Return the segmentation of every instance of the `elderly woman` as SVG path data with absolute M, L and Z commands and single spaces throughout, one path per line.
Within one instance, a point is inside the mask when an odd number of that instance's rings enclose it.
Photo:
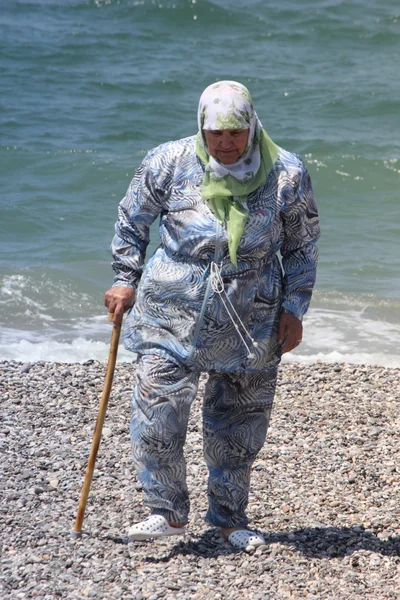
M 124 311 L 134 306 L 125 322 L 125 346 L 137 354 L 137 382 L 133 393 L 131 431 L 134 463 L 151 516 L 130 528 L 129 537 L 135 540 L 184 533 L 190 511 L 183 451 L 190 407 L 196 396 L 200 372 L 208 372 L 203 408 L 204 456 L 209 469 L 207 523 L 221 528 L 221 535 L 239 548 L 265 543 L 260 534 L 247 528 L 247 511 L 251 466 L 265 442 L 281 355 L 295 348 L 302 340 L 302 318 L 308 307 L 315 280 L 319 223 L 309 175 L 301 159 L 274 144 L 263 128 L 254 109 L 249 91 L 242 84 L 224 80 L 208 87 L 199 100 L 197 136 L 166 143 L 150 151 L 141 164 L 120 206 L 112 248 L 116 276 L 112 288 L 106 293 L 105 304 L 114 315 L 114 322 L 120 322 Z M 160 245 L 144 267 L 150 225 L 159 216 Z

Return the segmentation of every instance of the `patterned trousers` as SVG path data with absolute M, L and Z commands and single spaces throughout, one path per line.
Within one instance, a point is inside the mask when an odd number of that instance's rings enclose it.
M 203 407 L 203 450 L 209 473 L 208 486 L 208 496 L 209 506 L 205 521 L 212 525 L 223 527 L 243 526 L 249 523 L 245 513 L 248 502 L 251 466 L 264 443 L 270 418 L 275 389 L 278 363 L 273 363 L 269 369 L 261 372 L 236 374 L 211 372 L 206 386 Z M 189 499 L 186 481 L 186 466 L 183 453 L 190 408 L 197 392 L 199 373 L 191 371 L 162 356 L 154 354 L 140 356 L 137 365 L 137 379 L 132 402 L 131 437 L 134 463 L 143 488 L 145 504 L 150 508 L 152 514 L 161 514 L 168 520 L 183 524 L 188 522 Z

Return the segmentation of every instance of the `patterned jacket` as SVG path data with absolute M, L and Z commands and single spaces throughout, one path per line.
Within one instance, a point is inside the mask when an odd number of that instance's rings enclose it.
M 200 195 L 204 166 L 195 153 L 195 136 L 164 144 L 150 151 L 138 169 L 120 206 L 116 230 L 111 249 L 114 257 L 113 268 L 116 273 L 113 286 L 127 286 L 137 289 L 135 304 L 125 321 L 125 346 L 136 353 L 159 353 L 198 371 L 240 372 L 264 370 L 280 361 L 278 337 L 279 318 L 282 310 L 289 312 L 301 319 L 308 308 L 315 280 L 317 259 L 316 241 L 319 236 L 319 223 L 309 175 L 301 159 L 296 155 L 282 149 L 277 160 L 264 185 L 248 196 L 246 205 L 249 215 L 237 253 L 237 267 L 230 262 L 225 227 L 220 225 Z M 144 267 L 146 249 L 149 242 L 149 228 L 159 216 L 160 245 Z M 210 264 L 218 263 L 225 293 L 221 296 L 211 285 Z

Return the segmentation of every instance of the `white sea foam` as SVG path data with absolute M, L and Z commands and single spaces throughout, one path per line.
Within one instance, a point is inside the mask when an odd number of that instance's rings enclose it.
M 23 339 L 11 344 L 0 344 L 0 360 L 13 360 L 23 362 L 31 362 L 44 361 L 49 362 L 72 363 L 83 362 L 89 359 L 104 361 L 108 358 L 109 348 L 109 344 L 101 341 L 95 341 L 79 337 L 69 342 L 58 342 L 50 340 L 45 340 L 41 342 L 33 342 L 27 339 Z M 121 344 L 118 351 L 118 362 L 132 362 L 134 355 L 130 352 L 126 351 Z
M 319 360 L 327 363 L 338 362 L 345 362 L 357 364 L 379 365 L 389 367 L 400 367 L 400 352 L 397 341 L 400 337 L 400 323 L 385 321 L 372 316 L 367 316 L 367 311 L 363 309 L 351 309 L 335 310 L 319 308 L 313 308 L 307 315 L 304 321 L 304 341 L 298 349 L 293 352 L 284 355 L 283 361 L 295 361 L 309 363 Z
M 359 365 L 382 366 L 388 368 L 400 368 L 400 355 L 391 357 L 377 352 L 373 354 L 365 353 L 349 353 L 338 351 L 333 351 L 329 353 L 320 352 L 312 354 L 290 353 L 284 355 L 282 362 L 297 362 L 305 364 L 311 364 L 319 361 L 323 363 L 346 363 Z
M 71 343 L 51 341 L 34 342 L 26 339 L 19 340 L 11 344 L 0 344 L 0 360 L 13 360 L 21 362 L 33 362 L 42 361 L 66 363 L 84 362 L 89 359 L 104 361 L 108 358 L 109 344 L 105 342 L 89 340 L 84 338 L 75 338 Z M 379 351 L 369 352 L 362 352 L 338 346 L 338 348 L 329 350 L 326 348 L 320 351 L 316 348 L 311 348 L 309 344 L 304 345 L 294 352 L 283 355 L 283 362 L 296 362 L 309 364 L 319 361 L 326 363 L 344 363 L 374 365 L 396 368 L 400 368 L 400 354 L 390 355 Z M 132 362 L 135 356 L 120 344 L 118 352 L 118 362 Z
M 0 280 L 0 321 L 6 324 L 0 330 L 0 360 L 75 362 L 81 362 L 89 359 L 106 360 L 108 354 L 111 326 L 102 308 L 98 305 L 98 314 L 93 314 L 98 299 L 96 291 L 91 298 L 79 286 L 79 281 L 71 279 L 58 280 L 58 272 L 37 272 L 33 271 L 3 276 Z M 400 336 L 400 301 L 395 298 L 384 298 L 373 294 L 363 295 L 330 291 L 316 290 L 312 306 L 304 321 L 304 341 L 298 349 L 284 356 L 283 361 L 313 362 L 319 360 L 329 363 L 336 362 L 346 362 L 358 364 L 374 364 L 391 367 L 400 367 L 400 351 L 398 347 Z M 132 361 L 133 355 L 120 346 L 119 361 Z
M 400 367 L 400 353 L 397 342 L 400 337 L 400 324 L 367 317 L 364 310 L 332 310 L 317 308 L 310 310 L 304 321 L 304 341 L 295 351 L 284 355 L 283 360 L 305 363 L 311 363 L 318 360 L 328 363 L 346 362 L 356 364 L 379 365 L 389 367 Z M 89 359 L 105 361 L 108 356 L 111 327 L 105 316 L 95 316 L 90 319 L 78 320 L 70 325 L 68 332 L 48 331 L 46 336 L 43 332 L 27 332 L 10 329 L 3 329 L 0 338 L 0 360 L 15 360 L 25 362 L 33 362 L 41 360 L 55 362 L 82 362 Z M 125 349 L 121 343 L 117 360 L 121 362 L 131 362 L 135 356 Z

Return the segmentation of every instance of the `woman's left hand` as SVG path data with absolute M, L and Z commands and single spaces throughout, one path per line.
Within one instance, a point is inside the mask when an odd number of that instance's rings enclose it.
M 282 347 L 282 354 L 289 352 L 298 346 L 302 340 L 302 332 L 303 328 L 302 323 L 297 317 L 290 313 L 283 312 L 280 319 L 279 332 L 279 342 Z

